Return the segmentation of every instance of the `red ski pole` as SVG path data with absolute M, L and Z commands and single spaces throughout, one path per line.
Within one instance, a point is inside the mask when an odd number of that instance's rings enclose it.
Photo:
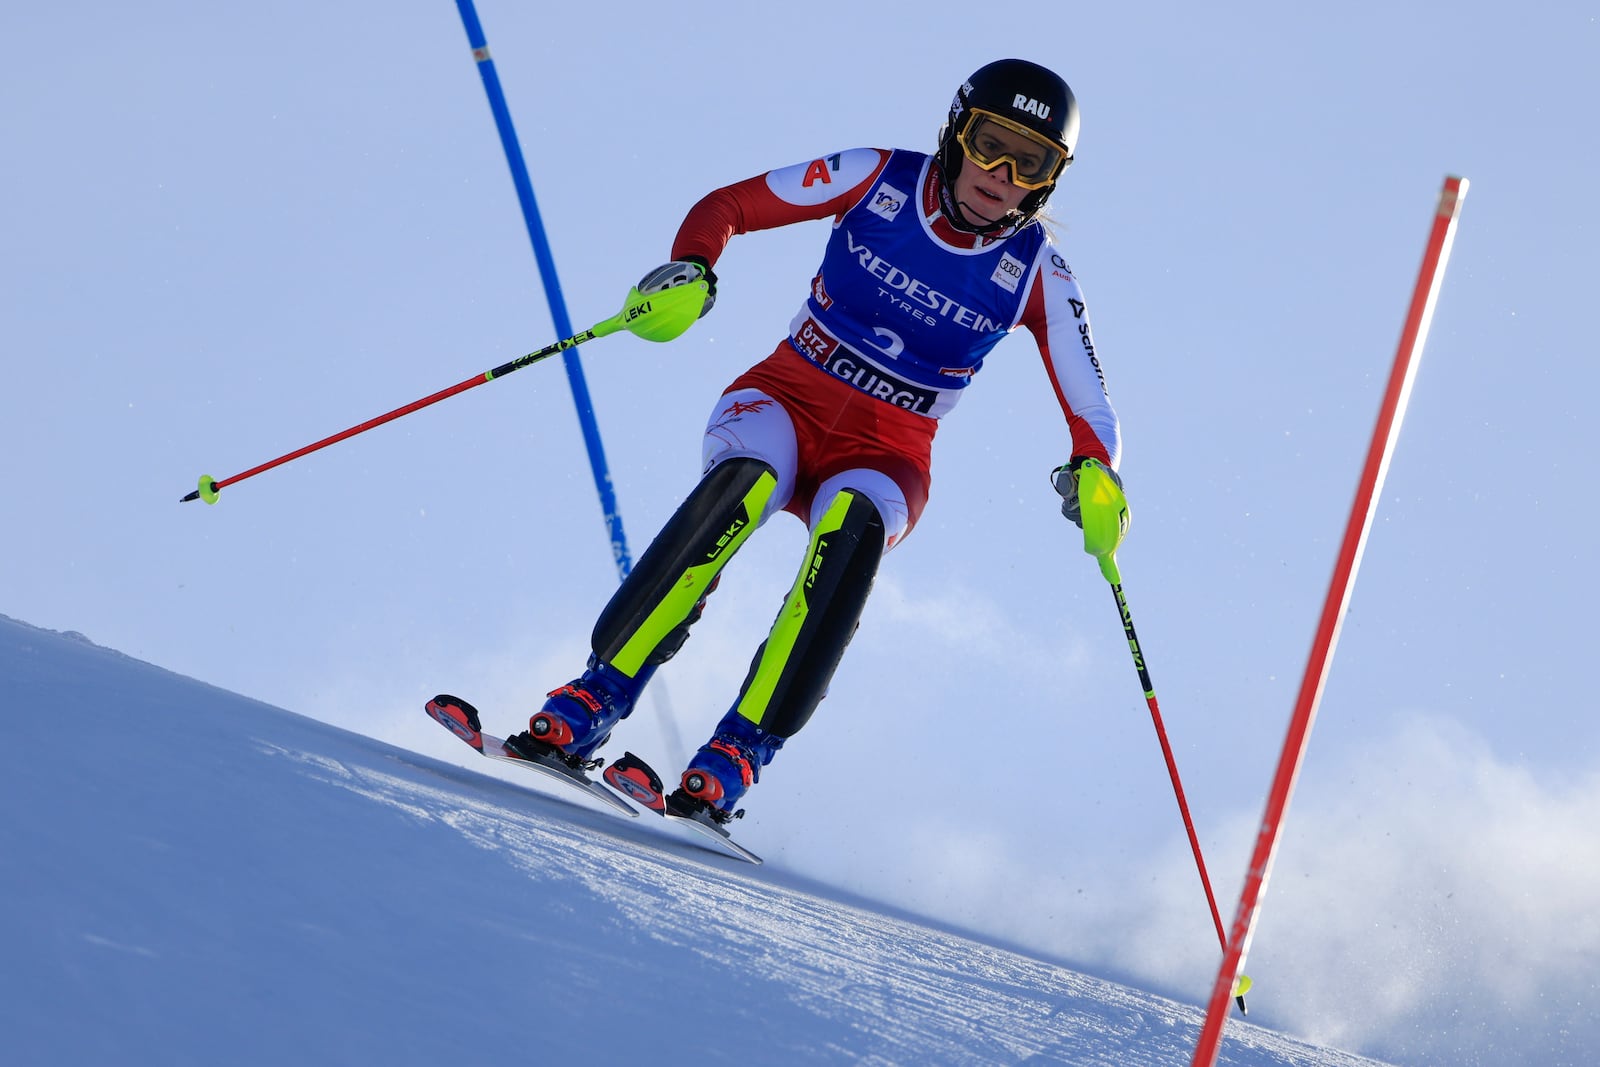
M 1083 530 L 1085 551 L 1094 556 L 1115 597 L 1125 633 L 1168 770 L 1171 783 L 1222 949 L 1226 951 L 1227 941 L 1198 838 L 1148 670 L 1122 586 L 1120 570 L 1114 555 L 1128 529 L 1130 515 L 1118 481 L 1105 465 L 1090 458 L 1075 465 L 1080 524 Z M 1232 989 L 1242 1014 L 1248 1011 L 1244 997 L 1252 982 L 1242 974 Z
M 1222 962 L 1210 998 L 1207 1015 L 1192 1061 L 1192 1067 L 1212 1067 L 1216 1061 L 1226 1017 L 1227 993 L 1248 952 L 1288 806 L 1308 740 L 1337 639 L 1409 397 L 1453 241 L 1456 221 L 1469 182 L 1453 175 L 1445 178 L 1410 306 L 1364 466 L 1267 803 Z
M 1226 952 L 1227 939 L 1172 749 L 1166 732 L 1151 678 L 1140 646 L 1119 575 L 1111 584 L 1132 656 L 1159 741 L 1177 802 L 1221 947 Z M 1241 1013 L 1248 1014 L 1244 995 L 1252 985 L 1248 976 L 1241 975 L 1231 988 Z
M 180 503 L 202 498 L 209 504 L 216 503 L 221 489 L 384 424 L 596 338 L 625 329 L 648 341 L 671 341 L 686 331 L 700 315 L 708 288 L 703 280 L 646 294 L 631 289 L 622 311 L 581 333 L 519 357 L 452 386 L 235 475 L 219 480 L 202 474 L 198 488 L 181 498 Z

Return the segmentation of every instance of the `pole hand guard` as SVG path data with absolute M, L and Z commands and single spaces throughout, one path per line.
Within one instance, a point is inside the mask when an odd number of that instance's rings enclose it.
M 1077 457 L 1068 464 L 1055 470 L 1052 479 L 1055 489 L 1063 497 L 1062 514 L 1083 530 L 1085 552 L 1096 558 L 1106 579 L 1114 585 L 1120 585 L 1120 576 L 1114 556 L 1129 528 L 1130 512 L 1118 475 L 1109 466 L 1093 458 Z
M 654 342 L 665 342 L 675 340 L 690 328 L 702 315 L 711 302 L 709 283 L 702 278 L 671 286 L 648 293 L 636 286 L 627 294 L 622 311 L 602 325 L 597 335 L 624 329 L 642 339 Z
M 717 279 L 706 260 L 698 256 L 689 256 L 684 259 L 670 262 L 656 268 L 646 274 L 635 287 L 640 294 L 647 296 L 681 286 L 704 282 L 705 299 L 697 317 L 704 317 L 715 303 Z

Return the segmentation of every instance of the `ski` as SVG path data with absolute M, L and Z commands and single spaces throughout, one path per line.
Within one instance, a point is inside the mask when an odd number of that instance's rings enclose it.
M 527 757 L 508 747 L 504 739 L 483 731 L 478 710 L 464 699 L 443 693 L 427 702 L 425 709 L 428 715 L 482 755 L 533 770 L 587 794 L 617 812 L 635 818 L 639 813 L 635 803 L 663 817 L 670 824 L 683 827 L 695 834 L 698 841 L 720 854 L 754 864 L 762 864 L 762 858 L 731 839 L 730 835 L 707 816 L 699 818 L 669 809 L 658 774 L 631 751 L 604 770 L 601 783 L 553 754 L 544 759 Z
M 554 755 L 544 759 L 523 756 L 507 747 L 505 739 L 483 732 L 477 710 L 465 700 L 446 694 L 441 694 L 428 701 L 425 709 L 430 716 L 484 756 L 518 765 L 536 771 L 585 793 L 617 812 L 634 818 L 639 812 L 614 792 Z
M 675 809 L 666 795 L 660 777 L 644 760 L 629 751 L 603 771 L 602 780 L 630 800 L 663 817 L 671 824 L 682 827 L 696 833 L 730 856 L 758 865 L 763 862 L 761 857 L 738 843 L 707 813 Z

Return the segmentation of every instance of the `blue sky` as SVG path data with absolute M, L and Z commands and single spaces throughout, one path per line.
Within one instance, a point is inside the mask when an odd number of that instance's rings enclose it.
M 1451 264 L 1249 961 L 1264 1022 L 1342 1029 L 1306 1035 L 1381 1055 L 1493 1043 L 1501 1026 L 1558 1027 L 1594 999 L 1600 938 L 1584 918 L 1600 889 L 1600 729 L 1582 681 L 1595 576 L 1589 483 L 1595 262 L 1593 102 L 1600 94 L 1600 29 L 1592 4 L 1546 4 L 1510 19 L 1490 5 L 1061 9 L 1025 24 L 942 2 L 861 21 L 857 6 L 823 3 L 781 13 L 621 4 L 545 11 L 487 3 L 480 9 L 529 161 L 573 319 L 583 326 L 614 313 L 627 286 L 664 257 L 683 212 L 709 188 L 857 144 L 928 148 L 958 80 L 991 58 L 1017 54 L 1058 68 L 1084 107 L 1079 156 L 1052 204 L 1059 239 L 1084 286 L 1126 441 L 1123 471 L 1134 516 L 1121 571 L 1225 915 L 1231 913 L 1444 174 L 1471 180 Z M 454 4 L 35 6 L 0 13 L 6 159 L 0 208 L 6 528 L 0 611 L 442 758 L 456 758 L 419 706 L 434 691 L 463 691 L 507 730 L 575 669 L 615 576 L 563 375 L 535 368 L 228 490 L 217 507 L 176 503 L 202 472 L 225 477 L 554 340 L 528 242 Z M 1065 432 L 1030 339 L 1005 341 L 938 438 L 930 509 L 889 562 L 829 699 L 752 795 L 744 832 L 775 863 L 1203 1000 L 1217 945 L 1109 592 L 1059 516 L 1046 472 L 1065 457 Z M 823 224 L 740 238 L 724 257 L 715 312 L 671 346 L 610 337 L 582 350 L 635 555 L 694 481 L 704 416 L 724 383 L 773 346 L 803 294 L 825 238 Z M 660 677 L 669 706 L 632 719 L 618 741 L 666 764 L 725 710 L 797 564 L 803 533 L 780 516 L 736 560 L 692 642 Z

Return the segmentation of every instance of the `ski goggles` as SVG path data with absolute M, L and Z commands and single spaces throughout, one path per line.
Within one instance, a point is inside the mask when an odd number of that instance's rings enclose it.
M 1051 184 L 1070 160 L 1063 148 L 1020 124 L 983 109 L 974 108 L 959 138 L 964 155 L 983 170 L 993 170 L 1003 162 L 1011 164 L 1011 182 L 1022 189 L 1035 190 Z

